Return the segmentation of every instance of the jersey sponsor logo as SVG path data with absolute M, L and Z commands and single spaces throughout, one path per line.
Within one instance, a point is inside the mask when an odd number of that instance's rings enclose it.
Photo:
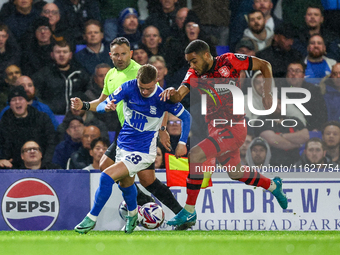
M 2 214 L 5 221 L 10 228 L 17 231 L 28 230 L 47 230 L 51 228 L 57 219 L 59 214 L 59 200 L 56 193 L 50 185 L 40 179 L 34 178 L 25 178 L 17 181 L 8 188 L 5 193 L 2 200 Z
M 120 93 L 120 91 L 122 91 L 121 85 L 120 87 L 119 87 L 114 91 L 114 95 L 116 95 Z
M 157 108 L 154 106 L 150 106 L 150 114 L 156 115 L 157 113 Z
M 224 66 L 220 68 L 219 67 L 218 72 L 224 77 L 229 77 L 230 73 L 230 70 L 225 66 Z
M 246 59 L 247 57 L 247 55 L 241 54 L 234 54 L 237 59 L 242 61 Z
M 147 117 L 135 111 L 133 111 L 132 114 L 132 116 L 130 120 L 131 125 L 136 129 L 143 131 L 146 123 L 148 122 Z

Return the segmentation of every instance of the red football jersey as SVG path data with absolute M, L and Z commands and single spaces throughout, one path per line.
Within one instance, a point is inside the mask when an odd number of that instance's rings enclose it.
M 240 81 L 239 79 L 241 70 L 252 70 L 252 58 L 248 56 L 241 54 L 226 53 L 215 58 L 212 68 L 208 72 L 198 77 L 194 70 L 190 68 L 181 84 L 190 88 L 192 87 L 197 88 L 201 94 L 209 94 L 205 92 L 207 91 L 211 94 L 207 96 L 207 108 L 206 123 L 213 119 L 223 119 L 237 121 L 243 120 L 244 115 L 233 115 L 233 100 L 232 95 L 229 89 L 214 89 L 214 85 L 217 81 L 220 84 L 225 84 L 234 85 L 240 88 Z M 212 99 L 210 95 L 214 97 L 215 101 Z M 218 81 L 213 79 L 219 78 Z M 201 79 L 194 79 L 199 78 Z

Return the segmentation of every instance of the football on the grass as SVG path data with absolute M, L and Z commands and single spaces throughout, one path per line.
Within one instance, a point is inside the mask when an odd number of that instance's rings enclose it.
M 162 209 L 158 204 L 151 202 L 143 205 L 139 210 L 139 223 L 144 227 L 148 229 L 153 229 L 157 228 L 163 223 L 165 215 L 163 210 Z

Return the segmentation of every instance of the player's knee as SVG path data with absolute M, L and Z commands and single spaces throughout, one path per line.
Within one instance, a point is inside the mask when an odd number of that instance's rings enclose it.
M 231 172 L 228 172 L 229 177 L 233 180 L 239 180 L 241 177 L 242 179 L 243 173 L 239 172 L 235 172 L 229 171 Z
M 105 155 L 103 155 L 103 157 L 101 159 L 99 164 L 100 170 L 101 171 L 103 172 L 104 170 L 113 164 L 114 164 L 114 161 Z
M 206 159 L 205 155 L 201 148 L 197 146 L 196 146 L 192 148 L 189 153 L 188 156 L 190 162 L 199 163 L 203 163 Z

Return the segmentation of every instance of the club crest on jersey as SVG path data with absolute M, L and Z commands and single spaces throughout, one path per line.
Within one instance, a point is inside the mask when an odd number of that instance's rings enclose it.
M 229 77 L 230 73 L 229 69 L 225 66 L 222 66 L 222 67 L 218 69 L 218 72 L 224 77 Z
M 150 106 L 150 114 L 156 115 L 157 111 L 157 108 L 154 106 Z
M 120 87 L 119 87 L 114 91 L 114 95 L 116 95 L 120 93 L 120 91 L 122 91 L 121 85 Z

